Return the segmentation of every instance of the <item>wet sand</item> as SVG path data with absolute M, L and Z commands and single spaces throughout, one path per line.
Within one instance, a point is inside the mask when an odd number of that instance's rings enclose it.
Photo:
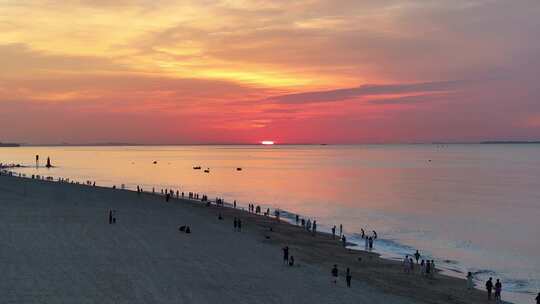
M 2 271 L 0 282 L 4 303 L 69 303 L 369 303 L 485 303 L 486 294 L 478 290 L 468 291 L 464 280 L 438 274 L 431 280 L 416 274 L 405 274 L 399 262 L 382 259 L 375 254 L 342 248 L 341 243 L 329 235 L 320 233 L 315 236 L 296 226 L 236 209 L 212 206 L 190 200 L 172 199 L 167 203 L 162 196 L 123 190 L 4 176 L 0 176 L 0 260 Z M 282 261 L 282 246 L 288 246 L 297 264 L 293 267 L 285 266 Z M 336 263 L 341 270 L 338 285 L 331 282 L 330 269 Z M 344 273 L 347 266 L 352 270 L 352 288 L 346 288 Z M 108 209 L 117 209 L 117 224 L 108 225 Z M 233 217 L 242 218 L 243 232 L 234 232 Z M 193 233 L 187 234 L 178 231 L 179 225 L 189 225 Z M 220 212 L 224 220 L 217 220 Z

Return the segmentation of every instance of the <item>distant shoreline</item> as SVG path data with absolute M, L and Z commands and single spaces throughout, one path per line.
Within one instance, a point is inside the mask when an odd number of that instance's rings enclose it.
M 8 143 L 4 144 L 0 143 L 0 147 L 143 147 L 166 146 L 251 146 L 271 148 L 273 146 L 359 146 L 363 145 L 367 146 L 372 145 L 448 145 L 485 145 L 508 144 L 522 145 L 535 144 L 540 144 L 540 141 L 481 141 L 477 142 L 421 142 L 399 143 L 277 143 L 273 145 L 264 145 L 257 143 L 204 143 L 182 144 L 151 144 L 129 143 L 100 143 L 78 144 L 28 144 Z

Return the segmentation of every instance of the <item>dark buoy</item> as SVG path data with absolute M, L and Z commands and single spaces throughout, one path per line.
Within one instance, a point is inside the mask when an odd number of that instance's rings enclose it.
M 47 168 L 51 168 L 52 166 L 50 161 L 50 157 L 47 157 L 47 161 L 46 166 Z

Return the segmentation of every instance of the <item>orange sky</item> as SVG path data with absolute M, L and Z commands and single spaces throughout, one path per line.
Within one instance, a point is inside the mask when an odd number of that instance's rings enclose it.
M 501 0 L 451 1 L 322 1 L 318 0 L 278 1 L 207 0 L 203 1 L 107 1 L 101 0 L 59 1 L 9 1 L 0 1 L 0 140 L 33 143 L 62 143 L 120 142 L 147 143 L 253 143 L 266 139 L 289 143 L 325 142 L 337 143 L 436 141 L 440 140 L 463 141 L 490 139 L 537 139 L 540 135 L 540 95 L 535 74 L 539 67 L 540 4 L 536 1 L 510 2 Z

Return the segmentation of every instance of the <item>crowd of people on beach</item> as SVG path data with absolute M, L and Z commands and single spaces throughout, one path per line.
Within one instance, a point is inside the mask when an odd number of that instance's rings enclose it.
M 412 256 L 406 255 L 402 263 L 403 268 L 404 272 L 408 274 L 413 273 L 418 273 L 425 277 L 430 278 L 434 278 L 436 273 L 435 262 L 434 260 L 424 259 L 420 261 L 421 255 L 417 249 L 416 251 Z M 418 270 L 415 269 L 418 268 Z M 413 259 L 414 256 L 414 261 Z
M 433 259 L 421 259 L 421 255 L 417 249 L 413 255 L 406 255 L 402 262 L 403 270 L 406 274 L 413 273 L 418 273 L 422 276 L 428 278 L 433 278 L 436 273 L 435 262 Z M 205 194 L 201 194 L 193 192 L 184 193 L 178 190 L 168 189 L 161 189 L 161 193 L 167 202 L 172 198 L 186 198 L 205 202 L 209 205 L 212 203 Z M 498 278 L 494 283 L 491 277 L 485 282 L 485 286 L 488 302 L 493 300 L 497 303 L 501 303 L 502 283 Z M 300 215 L 295 215 L 295 222 L 315 237 L 318 228 L 316 220 L 300 218 Z M 378 237 L 377 232 L 373 230 L 371 234 L 365 233 L 364 229 L 361 229 L 361 238 L 365 241 L 365 251 L 371 251 L 374 246 L 374 242 Z M 335 224 L 331 229 L 331 234 L 333 239 L 339 238 L 343 246 L 347 247 L 347 239 L 344 233 L 342 224 L 340 224 L 338 233 L 338 228 Z M 76 181 L 61 177 L 55 178 L 49 176 L 31 175 L 32 179 L 55 181 L 74 184 L 81 184 Z M 295 266 L 295 258 L 290 253 L 290 248 L 286 246 L 282 248 L 283 254 L 283 263 L 291 267 Z M 23 177 L 27 176 L 23 173 L 17 173 L 7 170 L 11 166 L 0 163 L 0 174 L 5 175 Z M 117 210 L 108 209 L 108 224 L 114 224 L 117 222 Z M 235 232 L 242 232 L 243 221 L 238 217 L 234 217 L 233 226 Z M 248 206 L 248 212 L 261 215 L 262 210 L 261 206 L 250 203 Z M 334 264 L 331 270 L 332 282 L 337 284 L 339 275 L 338 265 Z M 466 278 L 467 289 L 474 289 L 474 277 L 472 273 L 468 272 Z M 351 283 L 352 277 L 350 269 L 346 267 L 345 276 L 346 286 L 351 288 Z M 215 206 L 224 207 L 226 201 L 222 198 L 216 197 L 213 202 Z M 178 226 L 178 230 L 185 233 L 191 233 L 191 227 L 187 225 Z M 275 209 L 273 214 L 276 220 L 280 220 L 281 210 Z M 88 180 L 82 184 L 95 187 L 97 182 Z M 136 191 L 138 195 L 144 193 L 143 188 L 137 184 Z M 535 298 L 536 304 L 540 304 L 540 293 Z M 267 208 L 263 215 L 270 216 L 270 208 Z M 237 209 L 237 203 L 235 199 L 231 207 Z M 219 212 L 218 219 L 223 220 L 222 214 Z M 152 188 L 152 194 L 156 194 L 155 188 Z M 115 184 L 112 188 L 117 189 Z M 121 189 L 125 189 L 124 184 Z

